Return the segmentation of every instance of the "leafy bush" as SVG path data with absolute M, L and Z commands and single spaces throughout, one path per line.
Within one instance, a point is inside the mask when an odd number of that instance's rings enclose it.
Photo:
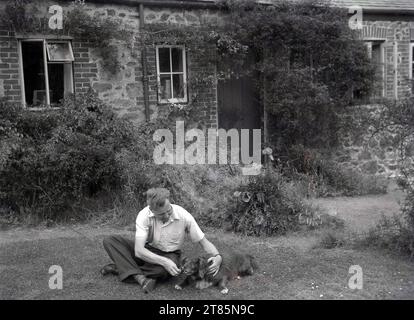
M 394 215 L 391 219 L 383 216 L 379 222 L 374 228 L 370 229 L 368 233 L 356 243 L 357 245 L 374 247 L 404 254 L 410 256 L 412 260 L 414 256 L 414 194 L 412 189 L 407 192 L 406 198 L 401 209 L 401 215 Z
M 357 33 L 349 28 L 347 11 L 324 4 L 319 1 L 275 1 L 271 4 L 264 6 L 255 1 L 221 0 L 221 5 L 227 9 L 228 18 L 221 28 L 217 28 L 216 37 L 220 55 L 229 67 L 230 71 L 239 76 L 249 76 L 255 79 L 257 87 L 262 93 L 261 97 L 268 113 L 269 138 L 275 146 L 274 150 L 279 154 L 291 145 L 300 144 L 313 148 L 323 146 L 330 148 L 338 144 L 340 131 L 348 129 L 341 116 L 350 112 L 347 106 L 353 102 L 353 90 L 368 94 L 372 91 L 375 75 L 375 66 L 368 58 L 362 42 L 358 40 Z M 226 61 L 231 59 L 231 65 Z
M 414 229 L 409 225 L 406 222 L 401 216 L 396 216 L 389 218 L 383 216 L 379 223 L 368 231 L 366 235 L 359 239 L 355 243 L 356 246 L 373 247 L 388 250 L 394 253 L 398 252 L 411 257 L 414 257 Z
M 35 112 L 6 104 L 0 105 L 2 124 L 2 150 L 7 150 L 7 156 L 2 158 L 0 170 L 1 198 L 2 203 L 12 207 L 14 211 L 35 213 L 43 217 L 56 218 L 63 215 L 64 211 L 79 203 L 82 199 L 117 188 L 121 180 L 115 160 L 115 153 L 133 141 L 132 128 L 128 122 L 118 119 L 114 113 L 93 94 L 89 93 L 76 99 L 68 99 L 62 103 L 61 109 L 57 111 L 49 111 Z
M 299 188 L 305 194 L 309 196 L 336 196 L 340 195 L 351 196 L 371 194 L 381 194 L 386 193 L 388 183 L 386 179 L 382 177 L 362 173 L 353 169 L 341 167 L 338 163 L 316 150 L 304 148 L 302 145 L 291 147 L 288 155 L 289 159 L 285 161 L 284 173 L 297 182 Z
M 199 223 L 206 225 L 222 226 L 223 213 L 231 190 L 239 185 L 245 178 L 236 169 L 226 165 L 169 165 L 165 164 L 161 165 L 155 164 L 152 158 L 152 134 L 146 138 L 140 133 L 138 142 L 142 138 L 145 142 L 135 144 L 133 148 L 120 150 L 116 156 L 117 165 L 120 171 L 122 190 L 121 194 L 123 203 L 128 207 L 132 207 L 131 214 L 136 216 L 136 212 L 146 205 L 146 199 L 143 193 L 150 187 L 165 187 L 171 191 L 171 201 L 182 206 L 194 215 Z
M 319 225 L 321 221 L 314 208 L 305 202 L 297 193 L 294 186 L 286 180 L 287 179 L 277 172 L 272 172 L 271 174 L 261 175 L 251 177 L 248 182 L 233 191 L 233 197 L 227 207 L 225 219 L 234 231 L 249 235 L 268 235 L 283 234 L 290 230 L 299 230 L 301 222 L 313 226 Z

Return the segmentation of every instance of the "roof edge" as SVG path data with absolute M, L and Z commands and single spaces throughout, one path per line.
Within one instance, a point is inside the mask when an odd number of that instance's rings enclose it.
M 203 1 L 195 0 L 87 0 L 93 3 L 108 4 L 119 4 L 131 6 L 136 6 L 143 5 L 151 7 L 180 7 L 178 8 L 187 7 L 199 8 L 214 9 L 218 9 L 219 7 L 215 0 L 201 0 Z M 349 8 L 355 6 L 359 6 L 363 8 L 364 13 L 373 14 L 381 14 L 404 15 L 414 15 L 414 7 L 409 9 L 378 7 L 365 7 L 362 5 L 355 4 L 351 6 L 338 3 L 331 5 L 328 0 L 328 5 L 339 8 Z M 272 1 L 265 0 L 259 1 L 257 2 L 263 5 L 273 5 Z
M 88 0 L 93 3 L 108 4 L 113 4 L 111 5 L 119 4 L 131 6 L 138 6 L 140 5 L 151 6 L 178 7 L 187 7 L 210 8 L 218 8 L 218 6 L 214 0 L 208 1 L 186 0 L 177 1 L 171 0 Z

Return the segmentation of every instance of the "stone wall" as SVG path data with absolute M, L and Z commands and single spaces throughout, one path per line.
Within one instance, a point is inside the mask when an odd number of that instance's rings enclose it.
M 411 41 L 414 40 L 414 34 L 412 34 L 414 26 L 414 21 L 399 21 L 394 19 L 387 20 L 387 17 L 382 17 L 383 20 L 378 21 L 373 21 L 369 18 L 364 20 L 364 24 L 361 34 L 361 38 L 366 41 L 382 41 L 386 45 L 384 58 L 385 62 L 385 97 L 393 99 L 395 96 L 394 87 L 394 52 L 393 43 L 397 44 L 397 92 L 398 98 L 403 98 L 412 93 L 411 88 L 411 82 L 409 78 L 410 64 L 409 58 L 410 58 L 409 50 Z M 343 150 L 337 153 L 336 157 L 344 166 L 358 169 L 362 172 L 390 177 L 394 177 L 399 174 L 397 169 L 400 156 L 400 151 L 397 144 L 398 138 L 392 130 L 378 134 L 372 135 L 370 128 L 364 128 L 361 135 L 354 137 L 343 137 Z M 407 147 L 407 155 L 414 150 L 414 145 Z M 375 106 L 370 106 L 371 110 L 375 110 Z
M 371 174 L 380 175 L 388 177 L 395 177 L 399 175 L 398 168 L 401 157 L 401 152 L 404 152 L 405 156 L 410 157 L 414 157 L 414 140 L 406 144 L 402 151 L 400 147 L 400 139 L 397 129 L 389 126 L 386 131 L 377 132 L 373 127 L 364 127 L 342 138 L 342 150 L 336 153 L 335 157 L 343 166 L 356 169 L 364 173 Z M 370 105 L 368 106 L 358 106 L 357 109 L 364 113 L 369 112 L 373 117 L 377 117 L 380 106 L 376 105 Z

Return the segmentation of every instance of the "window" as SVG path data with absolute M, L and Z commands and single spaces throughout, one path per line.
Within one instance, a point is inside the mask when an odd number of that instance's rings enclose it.
M 166 103 L 187 102 L 186 71 L 186 63 L 185 50 L 183 46 L 160 46 L 156 48 L 157 75 L 158 91 L 158 101 L 161 103 Z
M 370 41 L 365 43 L 367 49 L 368 55 L 372 62 L 376 67 L 375 82 L 373 96 L 377 98 L 385 96 L 385 48 L 384 41 Z
M 74 59 L 70 41 L 29 40 L 23 40 L 20 42 L 21 70 L 22 82 L 23 104 L 30 107 L 52 106 L 58 104 L 60 100 L 66 97 L 69 93 L 73 93 L 73 78 L 72 63 Z

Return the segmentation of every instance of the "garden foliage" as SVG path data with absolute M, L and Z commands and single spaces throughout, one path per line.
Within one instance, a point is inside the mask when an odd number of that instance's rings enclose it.
M 118 119 L 112 110 L 91 93 L 75 99 L 70 98 L 64 101 L 59 110 L 32 111 L 3 102 L 0 107 L 0 128 L 2 156 L 0 166 L 1 201 L 14 211 L 22 213 L 26 212 L 39 214 L 45 217 L 56 218 L 66 210 L 86 197 L 94 196 L 99 193 L 116 189 L 120 183 L 119 175 L 115 160 L 115 152 L 132 143 L 133 131 L 129 122 Z

